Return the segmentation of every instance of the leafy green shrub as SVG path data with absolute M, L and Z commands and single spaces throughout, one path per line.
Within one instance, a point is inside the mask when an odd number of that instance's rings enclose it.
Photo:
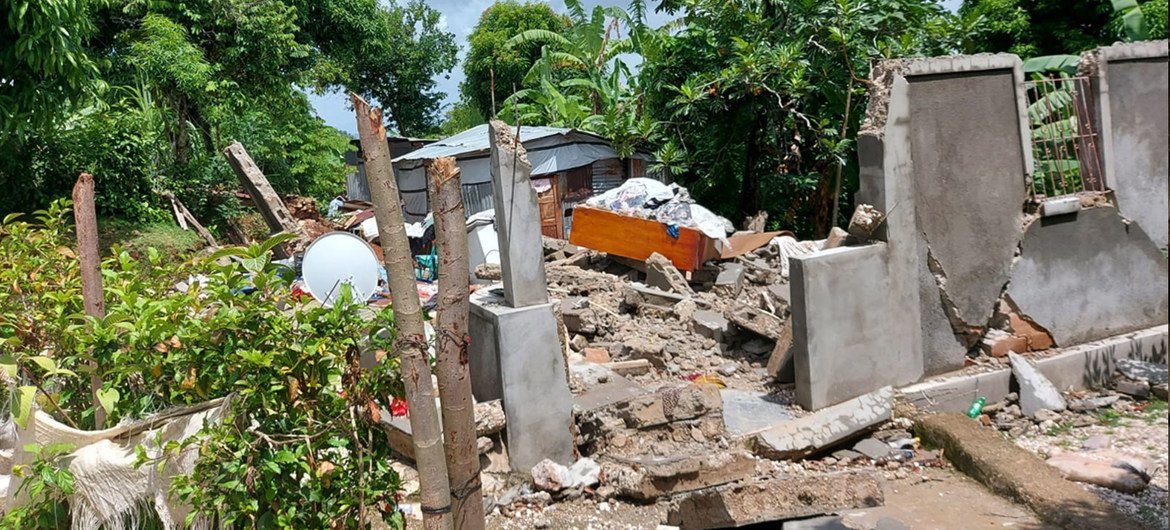
M 392 328 L 392 314 L 383 311 L 367 322 L 348 298 L 330 308 L 290 297 L 289 283 L 279 266 L 270 261 L 270 250 L 287 239 L 280 237 L 245 248 L 233 248 L 167 265 L 158 251 L 149 248 L 140 259 L 119 248 L 103 264 L 106 317 L 97 319 L 83 315 L 77 261 L 69 247 L 68 202 L 58 200 L 47 210 L 34 213 L 34 224 L 9 216 L 0 226 L 0 283 L 10 288 L 0 289 L 0 371 L 15 399 L 14 418 L 24 425 L 34 402 L 59 420 L 93 429 L 95 405 L 104 408 L 110 424 L 180 405 L 232 395 L 230 411 L 220 424 L 204 428 L 203 436 L 192 440 L 199 454 L 193 475 L 175 478 L 171 493 L 191 502 L 197 515 L 209 517 L 226 528 L 360 528 L 365 514 L 381 512 L 400 525 L 395 509 L 399 480 L 389 465 L 390 453 L 378 420 L 394 394 L 400 396 L 397 358 L 387 357 L 370 370 L 361 370 L 359 357 L 369 347 L 384 348 L 388 343 L 373 332 Z M 44 494 L 32 506 L 10 513 L 0 526 L 27 521 L 30 513 L 52 514 L 65 493 Z M 102 384 L 97 405 L 91 401 L 89 385 L 90 361 L 96 361 Z M 28 472 L 47 467 L 41 459 Z

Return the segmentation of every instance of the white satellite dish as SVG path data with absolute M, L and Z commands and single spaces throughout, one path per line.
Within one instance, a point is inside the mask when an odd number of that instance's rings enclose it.
M 348 232 L 334 231 L 321 236 L 314 241 L 306 250 L 302 261 L 302 273 L 304 282 L 309 293 L 324 306 L 329 307 L 340 297 L 342 284 L 350 284 L 355 300 L 364 301 L 376 292 L 378 277 L 378 260 L 373 250 L 364 240 Z

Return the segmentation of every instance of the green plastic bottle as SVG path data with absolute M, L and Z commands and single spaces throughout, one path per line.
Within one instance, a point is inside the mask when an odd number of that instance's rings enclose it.
M 967 416 L 974 419 L 979 417 L 986 402 L 986 397 L 977 397 L 971 406 L 967 413 Z

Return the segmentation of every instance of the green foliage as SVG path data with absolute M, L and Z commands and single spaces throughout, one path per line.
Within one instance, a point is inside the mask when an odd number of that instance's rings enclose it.
M 665 36 L 660 34 L 640 73 L 648 113 L 660 123 L 659 160 L 697 199 L 734 220 L 766 208 L 774 225 L 794 230 L 804 236 L 824 234 L 837 220 L 831 219 L 833 179 L 841 166 L 846 194 L 841 203 L 849 205 L 848 192 L 858 185 L 853 138 L 864 114 L 868 66 L 875 58 L 941 54 L 961 46 L 971 22 L 957 21 L 932 2 L 917 0 L 849 1 L 718 2 L 710 0 L 665 1 L 661 7 L 681 17 L 686 24 Z
M 351 89 L 387 107 L 387 119 L 402 132 L 426 132 L 437 126 L 440 94 L 433 79 L 454 64 L 456 50 L 452 35 L 439 29 L 439 13 L 420 0 L 401 3 L 372 0 L 215 0 L 199 2 L 144 0 L 55 0 L 32 2 L 10 1 L 0 31 L 0 72 L 5 82 L 0 82 L 0 150 L 0 184 L 10 192 L 0 196 L 0 213 L 35 209 L 68 192 L 80 170 L 96 175 L 99 213 L 139 221 L 157 220 L 168 206 L 156 192 L 173 191 L 205 224 L 216 226 L 237 214 L 236 181 L 220 152 L 232 139 L 243 142 L 279 193 L 331 197 L 345 180 L 344 153 L 350 146 L 347 138 L 316 118 L 303 90 Z
M 69 515 L 66 498 L 74 492 L 74 476 L 65 466 L 64 457 L 73 450 L 72 444 L 57 443 L 39 447 L 34 445 L 23 448 L 36 456 L 31 464 L 13 466 L 12 473 L 14 479 L 19 479 L 18 493 L 29 495 L 30 501 L 27 505 L 13 509 L 0 518 L 5 528 L 34 528 L 44 530 L 56 529 L 63 530 L 69 528 Z
M 447 111 L 438 132 L 442 137 L 450 136 L 464 131 L 474 126 L 486 123 L 486 117 L 477 110 L 472 104 L 465 101 L 458 101 Z
M 97 99 L 105 86 L 99 74 L 99 64 L 86 47 L 86 40 L 95 32 L 90 13 L 93 2 L 85 0 L 0 0 L 0 74 L 0 140 L 9 135 L 21 135 L 60 122 L 73 110 L 81 108 Z
M 1142 2 L 1129 0 L 964 0 L 959 10 L 960 14 L 982 17 L 982 22 L 977 29 L 968 52 L 1010 52 L 1024 57 L 1076 53 L 1100 46 L 1107 46 L 1118 40 L 1138 40 L 1166 38 L 1167 0 L 1154 0 Z
M 228 528 L 261 527 L 296 528 L 358 528 L 362 506 L 392 515 L 399 485 L 378 418 L 400 388 L 397 358 L 388 357 L 371 370 L 361 370 L 359 356 L 368 348 L 387 346 L 373 331 L 392 328 L 392 315 L 383 312 L 371 323 L 358 314 L 359 303 L 346 296 L 331 308 L 289 297 L 289 285 L 281 266 L 270 262 L 270 250 L 286 238 L 279 237 L 244 248 L 230 248 L 209 256 L 165 266 L 162 253 L 149 248 L 140 259 L 118 249 L 102 264 L 107 316 L 97 319 L 83 315 L 76 259 L 69 247 L 68 204 L 60 200 L 28 222 L 10 217 L 0 227 L 0 283 L 13 288 L 0 290 L 0 362 L 8 391 L 31 394 L 44 411 L 82 428 L 93 428 L 94 406 L 107 410 L 109 423 L 142 416 L 168 407 L 232 395 L 228 417 L 185 445 L 168 444 L 160 455 L 138 449 L 141 465 L 160 465 L 189 449 L 198 455 L 193 475 L 176 478 L 172 493 L 192 502 L 196 512 Z M 59 514 L 66 483 L 58 465 L 52 459 L 40 459 L 37 478 L 24 484 L 47 494 L 24 511 L 13 512 L 4 523 L 31 521 L 46 514 Z M 102 385 L 95 405 L 88 390 L 89 361 L 96 360 Z M 31 400 L 21 398 L 15 413 L 22 422 Z M 57 490 L 40 485 L 51 476 Z
M 469 48 L 462 68 L 467 79 L 460 84 L 461 95 L 469 108 L 484 116 L 492 115 L 494 103 L 497 110 L 514 89 L 535 88 L 539 83 L 525 82 L 525 77 L 531 67 L 541 56 L 541 45 L 537 41 L 515 46 L 505 45 L 515 35 L 531 30 L 540 30 L 558 33 L 565 28 L 566 18 L 556 15 L 546 3 L 519 3 L 513 0 L 495 3 L 485 10 L 468 39 Z M 495 89 L 494 100 L 492 95 L 493 70 Z

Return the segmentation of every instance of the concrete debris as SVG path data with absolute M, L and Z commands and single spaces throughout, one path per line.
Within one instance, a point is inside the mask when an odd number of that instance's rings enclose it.
M 848 233 L 864 241 L 871 239 L 878 228 L 885 219 L 885 214 L 871 205 L 867 204 L 858 204 L 848 226 Z
M 740 451 L 731 452 L 721 451 L 713 454 L 682 456 L 647 456 L 632 458 L 617 458 L 604 466 L 604 474 L 608 482 L 616 487 L 620 496 L 639 501 L 650 501 L 660 498 L 751 478 L 756 469 L 756 461 L 750 454 Z
M 499 263 L 481 263 L 475 267 L 474 273 L 477 279 L 488 281 L 500 281 L 502 278 L 502 270 Z
M 863 455 L 868 458 L 875 460 L 882 460 L 887 458 L 894 454 L 894 449 L 890 447 L 887 443 L 871 438 L 867 438 L 860 441 L 853 446 L 853 450 Z
M 694 295 L 694 292 L 681 272 L 664 256 L 655 252 L 651 254 L 645 261 L 647 278 L 647 284 L 660 289 L 686 295 Z
M 1088 455 L 1076 453 L 1062 453 L 1045 460 L 1049 465 L 1057 469 L 1066 479 L 1100 486 L 1127 493 L 1137 493 L 1142 491 L 1146 488 L 1149 481 L 1149 475 L 1142 469 L 1125 460 L 1104 460 Z
M 789 477 L 729 485 L 693 493 L 671 503 L 667 517 L 667 524 L 676 525 L 685 530 L 739 526 L 833 513 L 843 510 L 882 506 L 884 497 L 874 475 L 870 473 L 841 473 L 832 475 L 807 477 Z
M 804 457 L 853 437 L 878 424 L 891 418 L 894 399 L 893 387 L 886 387 L 877 391 L 816 411 L 811 414 L 791 420 L 759 433 L 753 439 L 754 449 L 757 454 L 774 459 L 787 459 Z
M 768 338 L 773 341 L 779 341 L 781 337 L 781 327 L 783 323 L 782 319 L 775 315 L 747 305 L 737 305 L 725 313 L 726 318 L 736 324 L 739 328 L 747 330 L 757 335 Z
M 731 298 L 737 297 L 742 292 L 745 276 L 745 269 L 742 264 L 733 262 L 726 262 L 719 265 L 719 272 L 714 282 L 713 292 L 718 295 Z
M 1011 364 L 1012 372 L 1020 387 L 1020 407 L 1024 415 L 1034 417 L 1039 410 L 1044 409 L 1055 411 L 1064 411 L 1067 407 L 1067 403 L 1058 389 L 1037 368 L 1031 361 L 1010 351 L 1008 355 Z
M 1151 385 L 1164 384 L 1168 382 L 1168 368 L 1167 364 L 1159 364 L 1133 359 L 1122 359 L 1117 362 L 1117 371 L 1122 375 L 1134 381 L 1148 381 Z
M 534 485 L 541 490 L 549 492 L 558 492 L 565 489 L 589 487 L 598 484 L 601 470 L 600 464 L 589 458 L 584 458 L 577 461 L 571 466 L 567 467 L 547 459 L 543 460 L 534 466 L 531 471 Z
M 849 234 L 847 231 L 838 227 L 833 227 L 827 237 L 823 246 L 824 250 L 835 248 L 846 245 Z
M 725 336 L 728 331 L 729 325 L 729 321 L 722 315 L 713 311 L 703 310 L 699 310 L 694 312 L 692 321 L 695 332 L 703 336 L 714 340 L 717 342 L 723 342 Z
M 1113 389 L 1118 392 L 1138 399 L 1148 399 L 1151 394 L 1151 384 L 1147 381 L 1137 381 L 1121 377 L 1113 379 Z

